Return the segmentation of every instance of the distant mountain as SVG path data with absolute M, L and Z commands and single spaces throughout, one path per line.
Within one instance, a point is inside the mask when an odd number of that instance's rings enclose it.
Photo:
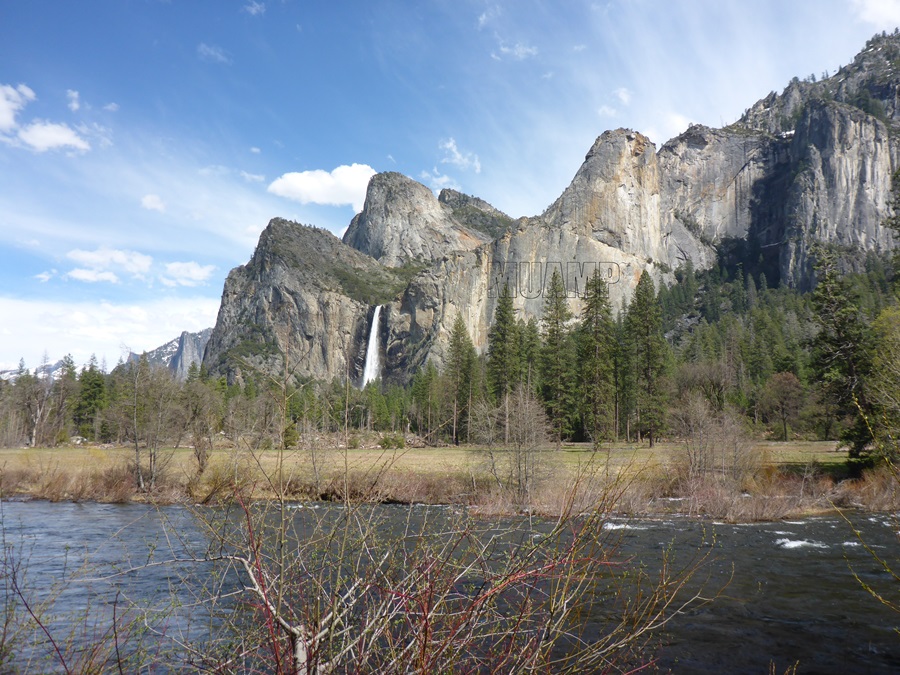
M 39 366 L 33 371 L 39 376 L 43 378 L 48 376 L 52 379 L 55 379 L 57 375 L 64 365 L 63 361 L 60 360 L 54 363 Z M 0 380 L 14 382 L 18 373 L 18 369 L 12 369 L 8 370 L 0 370 Z
M 861 270 L 868 254 L 888 254 L 898 243 L 883 222 L 891 214 L 892 176 L 900 166 L 900 33 L 873 37 L 849 65 L 821 81 L 793 79 L 781 94 L 772 93 L 754 104 L 733 124 L 717 129 L 695 124 L 659 148 L 641 133 L 627 129 L 607 130 L 596 139 L 568 188 L 542 214 L 514 220 L 479 198 L 445 190 L 438 198 L 422 184 L 396 173 L 376 174 L 370 181 L 364 208 L 351 222 L 342 242 L 317 229 L 275 218 L 266 228 L 249 263 L 232 271 L 226 282 L 216 326 L 204 359 L 211 371 L 238 380 L 242 369 L 278 374 L 286 350 L 300 377 L 360 379 L 376 305 L 383 305 L 377 328 L 384 378 L 404 381 L 426 362 L 443 365 L 453 321 L 460 314 L 478 351 L 484 351 L 499 290 L 510 285 L 518 318 L 540 318 L 545 303 L 541 292 L 554 269 L 562 272 L 577 313 L 587 275 L 598 265 L 610 283 L 610 296 L 616 308 L 629 299 L 643 271 L 649 272 L 657 284 L 672 282 L 674 270 L 686 263 L 705 270 L 718 262 L 742 265 L 744 274 L 806 290 L 815 284 L 815 246 L 826 243 L 839 251 L 845 270 Z
M 150 365 L 164 366 L 173 372 L 178 379 L 183 380 L 187 378 L 188 372 L 192 364 L 199 366 L 202 362 L 204 351 L 212 331 L 211 327 L 198 332 L 192 333 L 185 331 L 178 337 L 146 353 Z M 143 355 L 132 352 L 129 356 L 129 361 L 136 361 Z

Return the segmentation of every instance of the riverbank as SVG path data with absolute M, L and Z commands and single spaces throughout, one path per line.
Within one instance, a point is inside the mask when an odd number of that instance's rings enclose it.
M 569 507 L 601 503 L 615 512 L 636 516 L 680 513 L 739 522 L 769 520 L 825 512 L 841 505 L 879 511 L 900 509 L 900 482 L 888 470 L 872 471 L 852 480 L 846 468 L 845 455 L 826 442 L 755 443 L 753 450 L 758 466 L 736 479 L 714 473 L 686 478 L 681 467 L 682 445 L 660 444 L 655 447 L 619 444 L 594 452 L 589 445 L 566 445 L 559 451 L 546 447 L 528 457 L 533 469 L 526 493 L 507 489 L 488 449 L 473 446 L 393 449 L 379 448 L 375 436 L 352 448 L 317 446 L 284 450 L 248 450 L 224 445 L 213 449 L 201 474 L 193 448 L 169 448 L 159 452 L 160 473 L 152 492 L 136 489 L 133 448 L 87 445 L 51 448 L 0 448 L 0 489 L 4 498 L 29 498 L 65 501 L 184 503 L 218 503 L 235 498 L 272 499 L 339 501 L 348 497 L 359 501 L 467 505 L 489 515 L 525 510 L 554 515 Z

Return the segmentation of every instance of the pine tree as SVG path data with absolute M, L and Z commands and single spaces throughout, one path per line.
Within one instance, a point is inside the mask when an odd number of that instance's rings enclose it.
M 450 380 L 453 411 L 452 439 L 455 444 L 459 444 L 459 432 L 462 426 L 466 426 L 470 402 L 473 394 L 475 361 L 476 357 L 475 350 L 461 314 L 457 314 L 450 336 L 446 373 Z
M 573 352 L 568 323 L 572 318 L 572 313 L 568 305 L 566 290 L 559 272 L 555 269 L 544 295 L 545 301 L 541 323 L 543 334 L 542 364 L 541 380 L 543 397 L 557 445 L 558 450 L 561 446 L 562 437 L 570 432 L 571 419 L 574 406 L 573 395 Z
M 537 393 L 539 386 L 539 366 L 541 347 L 541 339 L 538 325 L 533 316 L 526 322 L 519 320 L 517 324 L 519 351 L 519 381 L 533 394 Z
M 598 269 L 586 284 L 586 296 L 580 328 L 580 362 L 585 423 L 586 429 L 596 449 L 603 439 L 609 439 L 614 421 L 614 354 L 615 340 L 608 286 Z
M 840 271 L 835 252 L 819 246 L 816 251 L 817 260 L 816 269 L 817 281 L 812 300 L 819 331 L 812 342 L 812 368 L 817 380 L 821 382 L 825 399 L 837 413 L 854 420 L 842 434 L 840 439 L 848 444 L 850 457 L 858 460 L 872 438 L 864 417 L 869 412 L 863 384 L 871 369 L 871 358 L 867 351 L 870 340 L 868 329 Z
M 661 382 L 667 362 L 667 346 L 662 331 L 661 313 L 657 300 L 653 281 L 645 269 L 640 278 L 627 314 L 626 324 L 633 351 L 639 421 L 641 429 L 647 432 L 650 447 L 654 447 L 656 439 L 664 421 L 664 394 Z
M 512 296 L 507 286 L 500 294 L 495 311 L 494 320 L 488 335 L 488 363 L 487 370 L 489 391 L 494 400 L 499 403 L 511 392 L 518 379 L 519 361 L 515 315 Z

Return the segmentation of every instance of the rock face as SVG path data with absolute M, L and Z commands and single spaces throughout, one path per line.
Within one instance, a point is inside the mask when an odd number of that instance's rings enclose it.
M 186 380 L 190 369 L 192 365 L 201 366 L 205 348 L 213 329 L 208 328 L 198 332 L 189 332 L 185 331 L 178 337 L 157 348 L 146 353 L 147 360 L 151 365 L 167 367 L 180 381 Z M 142 356 L 132 352 L 128 358 L 128 362 L 137 361 Z
M 428 188 L 398 173 L 379 173 L 370 180 L 363 210 L 352 221 L 343 239 L 344 243 L 376 259 L 384 265 L 391 267 L 429 263 L 455 250 L 471 250 L 492 239 L 488 235 L 465 226 L 454 218 L 452 209 L 439 202 Z
M 399 295 L 405 284 L 403 279 L 370 257 L 344 245 L 330 232 L 275 218 L 263 232 L 253 256 L 247 264 L 231 271 L 226 280 L 217 322 L 207 346 L 204 362 L 212 373 L 226 374 L 230 382 L 241 381 L 245 375 L 263 374 L 275 377 L 284 377 L 285 354 L 293 375 L 323 379 L 350 377 L 355 381 L 361 377 L 365 354 L 365 340 L 374 307 Z
M 168 365 L 178 379 L 183 381 L 187 379 L 189 371 L 192 365 L 201 366 L 204 352 L 213 328 L 208 328 L 198 333 L 183 332 L 177 341 L 177 348 Z
M 206 365 L 235 379 L 248 370 L 282 373 L 284 352 L 304 377 L 359 379 L 375 306 L 384 304 L 379 329 L 385 377 L 403 381 L 425 362 L 444 363 L 450 329 L 458 313 L 462 315 L 477 349 L 484 350 L 499 291 L 509 286 L 519 318 L 540 318 L 544 302 L 542 292 L 554 269 L 563 274 L 575 313 L 581 309 L 580 291 L 595 268 L 607 278 L 614 307 L 628 301 L 641 272 L 648 269 L 657 283 L 671 280 L 671 271 L 689 260 L 696 268 L 707 268 L 721 256 L 740 255 L 747 273 L 765 272 L 769 282 L 807 288 L 814 282 L 812 252 L 815 243 L 837 244 L 851 266 L 871 252 L 888 252 L 896 243 L 881 221 L 890 213 L 891 177 L 900 160 L 900 34 L 874 38 L 853 63 L 821 82 L 793 80 L 781 94 L 772 93 L 749 108 L 739 121 L 721 130 L 695 125 L 657 149 L 643 134 L 627 129 L 608 130 L 597 139 L 565 192 L 539 216 L 514 220 L 481 199 L 446 189 L 436 198 L 428 188 L 395 172 L 372 177 L 363 211 L 353 219 L 342 242 L 323 231 L 276 219 L 266 229 L 250 262 L 228 275 L 217 324 L 204 357 Z

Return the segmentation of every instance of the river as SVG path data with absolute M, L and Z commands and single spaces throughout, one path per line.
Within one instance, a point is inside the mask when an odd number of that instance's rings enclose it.
M 871 553 L 900 565 L 895 522 L 887 516 L 855 513 L 851 518 L 853 525 L 835 515 L 792 521 L 735 525 L 681 518 L 658 520 L 612 520 L 605 526 L 617 537 L 621 557 L 651 567 L 658 563 L 664 550 L 681 560 L 709 550 L 711 555 L 693 582 L 718 595 L 713 602 L 676 617 L 655 639 L 654 668 L 664 672 L 709 673 L 783 673 L 798 663 L 796 673 L 900 673 L 900 617 L 864 590 L 863 583 L 895 599 L 900 597 L 900 586 Z M 136 602 L 157 612 L 164 627 L 159 638 L 150 630 L 118 636 L 123 651 L 140 641 L 145 647 L 154 640 L 187 641 L 201 637 L 210 624 L 168 612 L 173 598 L 186 605 L 209 578 L 209 563 L 153 566 L 154 561 L 203 554 L 206 541 L 190 510 L 177 506 L 158 508 L 146 506 L 35 502 L 2 502 L 3 535 L 5 548 L 4 579 L 9 600 L 11 567 L 17 564 L 16 577 L 29 604 L 52 603 L 52 616 L 45 621 L 52 635 L 67 636 L 80 619 L 89 618 L 71 639 L 89 645 L 104 636 L 113 614 Z M 15 642 L 9 667 L 15 672 L 46 672 L 58 670 L 49 641 L 41 634 L 35 643 Z M 403 523 L 409 507 L 380 507 Z

